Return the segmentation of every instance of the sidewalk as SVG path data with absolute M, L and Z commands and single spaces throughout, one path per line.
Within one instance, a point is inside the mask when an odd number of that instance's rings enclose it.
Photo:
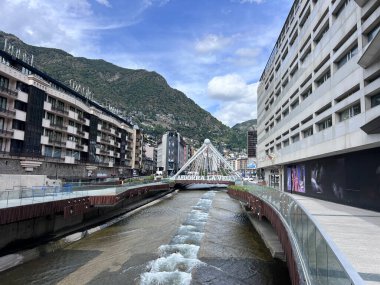
M 316 220 L 323 229 L 329 236 L 367 284 L 373 285 L 380 284 L 380 213 L 321 200 L 293 194 L 291 196 L 301 204 Z

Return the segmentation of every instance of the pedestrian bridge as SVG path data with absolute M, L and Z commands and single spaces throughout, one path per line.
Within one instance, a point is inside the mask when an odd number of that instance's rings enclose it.
M 186 188 L 191 185 L 205 185 L 224 187 L 235 184 L 238 181 L 242 181 L 241 175 L 233 169 L 229 162 L 225 159 L 213 145 L 209 139 L 206 139 L 200 149 L 189 160 L 171 179 L 176 185 Z

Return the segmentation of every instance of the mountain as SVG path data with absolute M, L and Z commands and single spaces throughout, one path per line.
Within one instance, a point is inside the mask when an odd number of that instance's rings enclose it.
M 257 125 L 257 119 L 252 119 L 241 123 L 239 123 L 233 126 L 232 129 L 237 131 L 246 132 L 252 127 Z
M 13 45 L 15 50 L 20 49 L 22 53 L 33 54 L 34 58 L 33 66 L 68 86 L 74 82 L 78 86 L 91 91 L 93 99 L 105 106 L 110 105 L 118 110 L 124 116 L 129 117 L 143 129 L 145 133 L 158 137 L 168 130 L 176 130 L 191 142 L 197 145 L 201 144 L 205 138 L 209 138 L 215 144 L 223 143 L 231 148 L 238 147 L 235 132 L 223 124 L 185 95 L 181 91 L 171 88 L 163 77 L 154 71 L 138 70 L 123 68 L 102 60 L 97 60 L 80 57 L 75 57 L 65 51 L 58 49 L 33 46 L 25 43 L 15 36 L 0 31 L 0 48 L 4 46 L 5 37 L 9 44 Z
M 239 123 L 233 126 L 232 129 L 235 139 L 235 145 L 239 147 L 237 148 L 246 148 L 247 146 L 247 132 L 250 128 L 255 127 L 256 127 L 257 123 L 257 119 L 250 119 L 252 120 L 245 121 L 241 123 Z

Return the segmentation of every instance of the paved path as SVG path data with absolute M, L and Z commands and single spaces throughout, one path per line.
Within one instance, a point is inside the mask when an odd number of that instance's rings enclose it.
M 292 195 L 317 221 L 324 230 L 330 237 L 367 284 L 373 285 L 380 284 L 380 213 L 362 209 L 311 198 L 298 195 Z

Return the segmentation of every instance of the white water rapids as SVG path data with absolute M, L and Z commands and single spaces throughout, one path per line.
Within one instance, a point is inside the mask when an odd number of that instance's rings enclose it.
M 172 238 L 170 244 L 159 246 L 159 258 L 150 262 L 148 266 L 148 272 L 142 273 L 140 284 L 145 285 L 174 284 L 172 285 L 189 285 L 191 281 L 191 272 L 194 267 L 204 264 L 197 257 L 201 241 L 204 234 L 204 228 L 207 221 L 212 202 L 216 192 L 210 191 L 203 195 L 195 206 L 193 206 L 184 223 L 178 229 L 176 235 Z

